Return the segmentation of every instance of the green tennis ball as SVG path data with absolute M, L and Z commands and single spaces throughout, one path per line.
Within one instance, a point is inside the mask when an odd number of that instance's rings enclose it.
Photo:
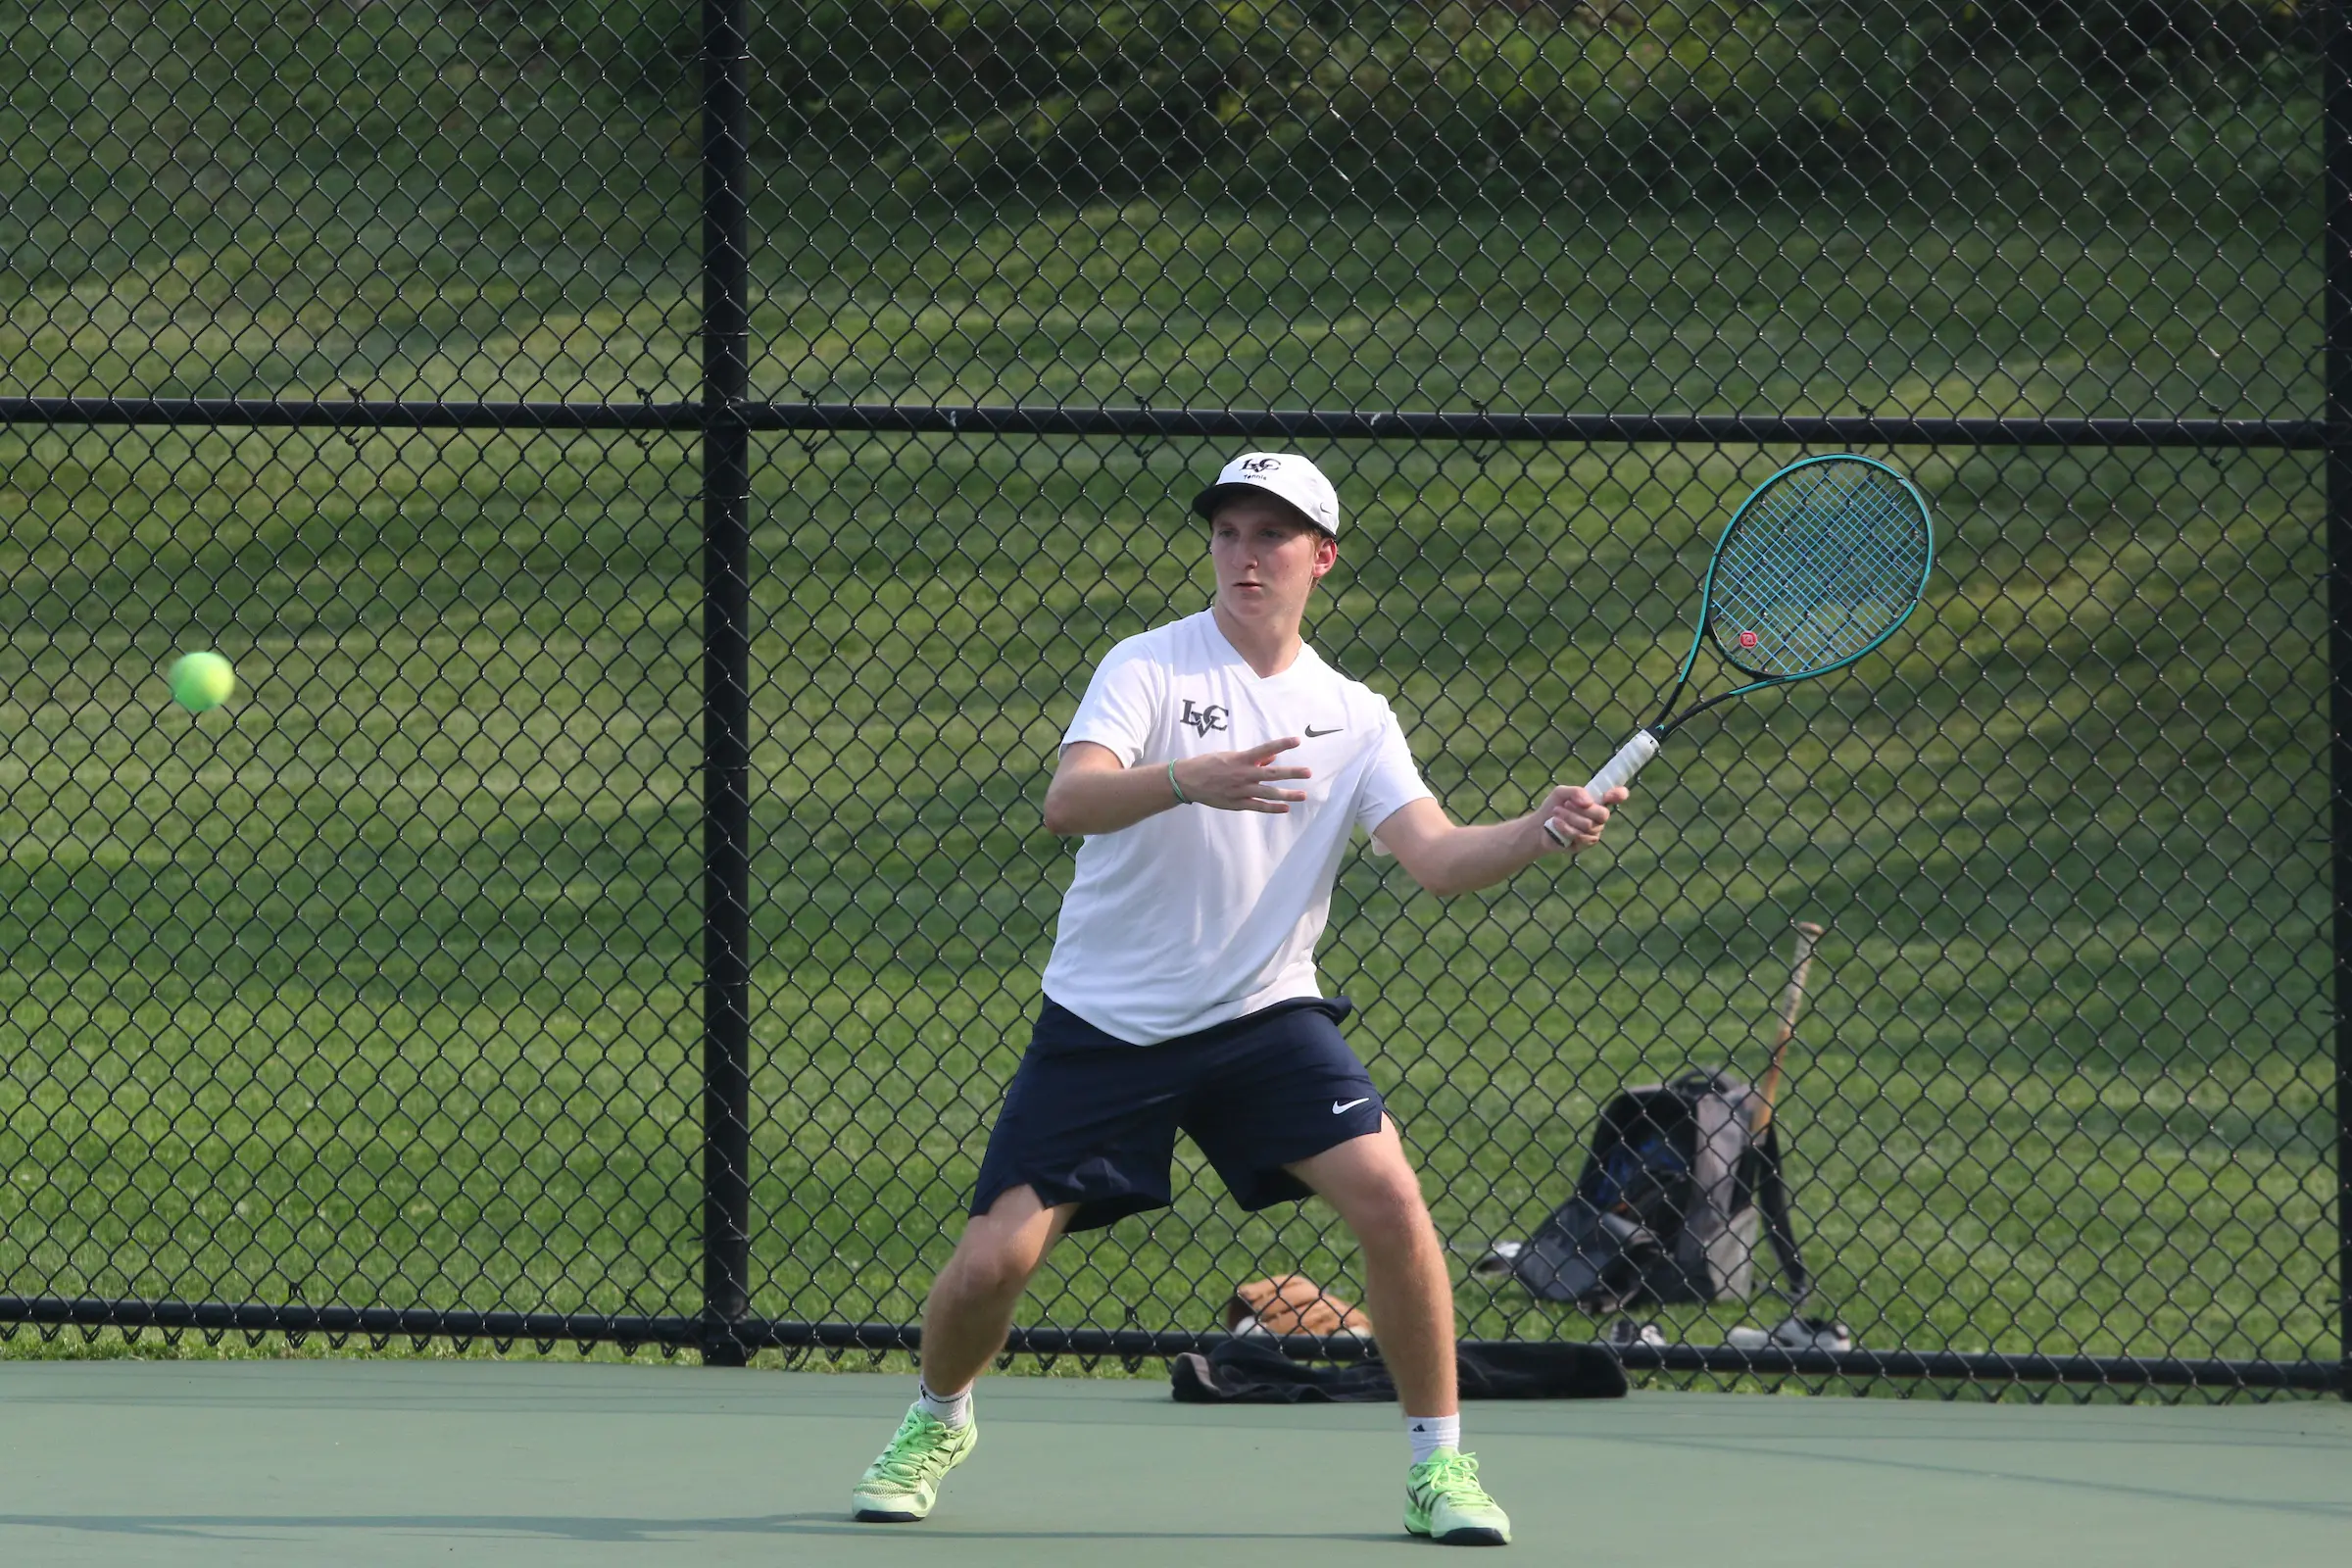
M 171 666 L 169 680 L 173 700 L 188 711 L 200 713 L 220 707 L 235 690 L 235 679 L 231 663 L 217 652 L 201 651 L 184 655 Z

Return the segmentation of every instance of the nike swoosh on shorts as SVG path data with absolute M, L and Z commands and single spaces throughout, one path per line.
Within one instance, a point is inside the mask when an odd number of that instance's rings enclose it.
M 1341 1114 L 1356 1106 L 1367 1102 L 1371 1097 L 1364 1097 L 1343 1103 L 1335 1102 L 1332 1107 L 1332 1114 Z

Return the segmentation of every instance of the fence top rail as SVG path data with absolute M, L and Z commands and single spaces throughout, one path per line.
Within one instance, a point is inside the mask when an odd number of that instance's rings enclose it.
M 748 402 L 728 407 L 698 403 L 453 402 L 418 400 L 0 397 L 0 423 L 402 429 L 691 431 L 726 423 L 770 432 L 911 433 L 1573 442 L 1830 443 L 1882 446 L 2213 448 L 2316 451 L 2328 446 L 2328 425 L 2319 419 L 1826 416 L 1740 414 L 1546 414 L 1002 405 L 851 404 Z

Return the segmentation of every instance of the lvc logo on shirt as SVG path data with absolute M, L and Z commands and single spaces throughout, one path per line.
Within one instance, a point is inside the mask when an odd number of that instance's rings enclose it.
M 1192 699 L 1184 699 L 1180 721 L 1194 726 L 1197 734 L 1204 737 L 1208 732 L 1226 730 L 1230 710 L 1222 706 L 1212 705 L 1197 710 Z

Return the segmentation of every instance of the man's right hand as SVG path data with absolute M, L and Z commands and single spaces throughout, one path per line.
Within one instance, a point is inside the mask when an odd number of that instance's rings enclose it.
M 1208 754 L 1179 760 L 1174 764 L 1176 781 L 1188 801 L 1219 809 L 1286 814 L 1292 804 L 1307 800 L 1305 791 L 1280 788 L 1281 781 L 1311 778 L 1309 767 L 1272 765 L 1274 759 L 1302 743 L 1298 737 L 1288 737 L 1243 751 Z

